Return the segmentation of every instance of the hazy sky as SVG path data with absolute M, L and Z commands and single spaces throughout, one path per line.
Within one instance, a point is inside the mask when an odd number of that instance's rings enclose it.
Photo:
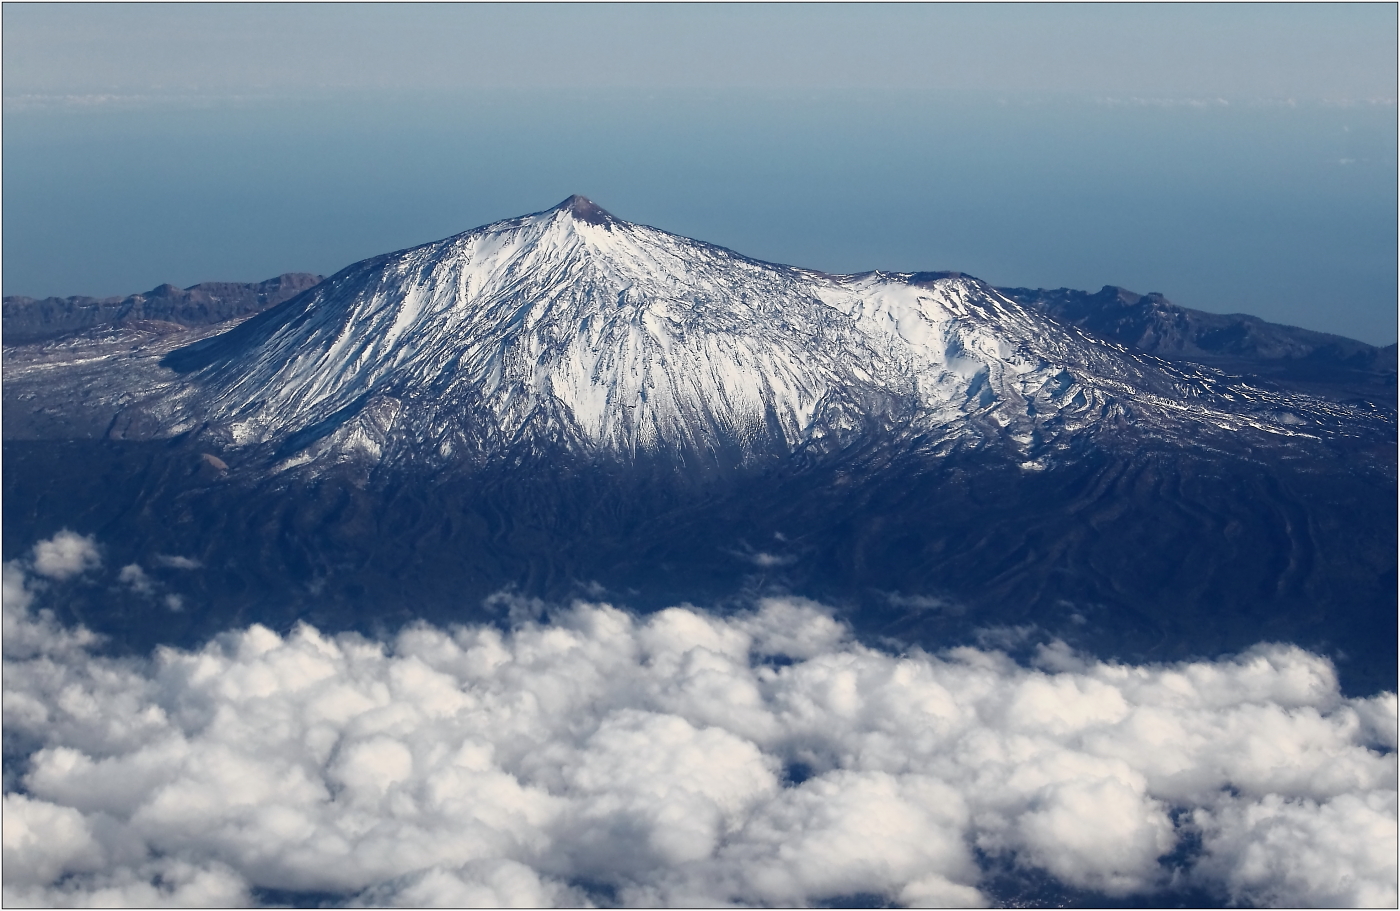
M 1395 9 L 1389 4 L 1078 5 L 742 4 L 297 5 L 293 4 L 129 5 L 9 4 L 5 5 L 5 98 L 29 94 L 289 92 L 307 88 L 581 87 L 876 87 L 1005 92 L 1052 92 L 1367 100 L 1395 96 Z
M 1162 292 L 1183 306 L 1248 313 L 1388 344 L 1396 338 L 1396 6 L 1387 4 L 1087 5 L 103 5 L 6 3 L 3 8 L 5 294 L 127 294 L 165 281 L 256 280 L 284 271 L 333 272 L 355 260 L 552 205 L 573 192 L 585 193 L 620 216 L 725 245 L 751 255 L 835 271 L 960 269 L 999 284 L 1096 288 L 1106 283 Z

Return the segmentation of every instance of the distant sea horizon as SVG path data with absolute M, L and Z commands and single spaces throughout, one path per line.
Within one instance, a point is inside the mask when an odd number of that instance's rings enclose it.
M 1108 284 L 1163 294 L 1177 305 L 1219 313 L 1240 313 L 1386 346 L 1396 341 L 1396 111 L 1394 99 L 1345 104 L 1288 99 L 950 96 L 895 90 L 492 90 L 470 92 L 327 92 L 286 96 L 22 96 L 4 99 L 4 295 L 101 297 L 212 280 L 255 281 L 286 272 L 332 273 L 358 260 L 548 207 L 578 192 L 622 218 L 715 243 L 752 257 L 832 272 L 957 270 L 999 286 L 1096 289 Z

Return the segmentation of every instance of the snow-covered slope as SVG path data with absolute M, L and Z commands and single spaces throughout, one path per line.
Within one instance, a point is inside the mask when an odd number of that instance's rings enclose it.
M 186 376 L 165 412 L 171 430 L 200 426 L 231 448 L 267 447 L 283 467 L 319 460 L 479 460 L 513 445 L 547 443 L 585 454 L 670 454 L 683 458 L 739 460 L 806 447 L 833 448 L 876 426 L 943 445 L 1001 440 L 1036 467 L 1078 431 L 1127 422 L 1168 432 L 1183 422 L 1230 431 L 1250 426 L 1282 435 L 1328 431 L 1347 419 L 1343 407 L 1285 398 L 1126 352 L 1004 297 L 979 281 L 953 273 L 871 273 L 845 277 L 756 261 L 725 249 L 618 219 L 577 195 L 554 208 L 353 265 L 304 294 L 219 336 L 172 353 L 163 363 Z

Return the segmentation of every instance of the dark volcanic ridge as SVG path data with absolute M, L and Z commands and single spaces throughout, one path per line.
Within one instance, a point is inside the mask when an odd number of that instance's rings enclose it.
M 1162 358 L 1203 364 L 1237 374 L 1258 377 L 1293 390 L 1340 399 L 1369 399 L 1395 406 L 1397 377 L 1397 345 L 1378 347 L 1344 337 L 1265 321 L 1247 314 L 1215 314 L 1174 305 L 1159 293 L 1140 294 L 1115 286 L 1104 286 L 1098 293 L 1067 289 L 998 288 L 1004 295 L 1101 337 Z
M 324 277 L 307 273 L 289 273 L 258 283 L 204 282 L 182 289 L 166 283 L 144 293 L 108 298 L 75 297 L 38 299 L 9 295 L 3 299 L 0 335 L 5 345 L 20 345 L 56 339 L 86 330 L 119 328 L 132 325 L 167 332 L 214 325 L 257 313 L 283 302 L 320 282 Z

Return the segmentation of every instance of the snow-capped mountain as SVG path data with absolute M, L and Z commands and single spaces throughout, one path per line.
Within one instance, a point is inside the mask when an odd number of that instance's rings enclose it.
M 715 246 L 620 220 L 577 195 L 552 209 L 352 265 L 309 291 L 227 332 L 170 354 L 163 364 L 189 376 L 166 413 L 172 433 L 199 426 L 233 449 L 270 447 L 283 467 L 323 460 L 479 459 L 513 444 L 546 439 L 580 453 L 669 453 L 701 459 L 838 447 L 868 426 L 880 426 L 942 445 L 1002 440 L 1019 451 L 1033 468 L 1077 431 L 1126 422 L 1165 429 L 1184 422 L 1231 431 L 1252 427 L 1281 435 L 1334 430 L 1345 415 L 1341 406 L 1287 399 L 1141 356 L 1057 322 L 957 272 L 836 275 L 757 261 Z
M 1395 412 L 1381 403 L 1331 401 L 1132 351 L 957 273 L 828 274 L 769 263 L 618 219 L 576 196 L 556 208 L 356 264 L 241 324 L 170 332 L 132 323 L 4 351 L 5 534 L 11 556 L 64 528 L 100 534 L 112 568 L 177 554 L 203 569 L 167 579 L 202 610 L 172 613 L 146 589 L 72 586 L 73 619 L 144 644 L 215 633 L 230 616 L 283 628 L 299 619 L 364 630 L 413 619 L 485 616 L 501 588 L 553 600 L 609 589 L 639 608 L 777 587 L 846 605 L 860 630 L 934 648 L 1033 627 L 1100 654 L 1148 660 L 1241 648 L 1267 637 L 1345 654 L 1352 679 L 1394 681 Z M 413 614 L 385 615 L 385 604 L 413 605 Z

